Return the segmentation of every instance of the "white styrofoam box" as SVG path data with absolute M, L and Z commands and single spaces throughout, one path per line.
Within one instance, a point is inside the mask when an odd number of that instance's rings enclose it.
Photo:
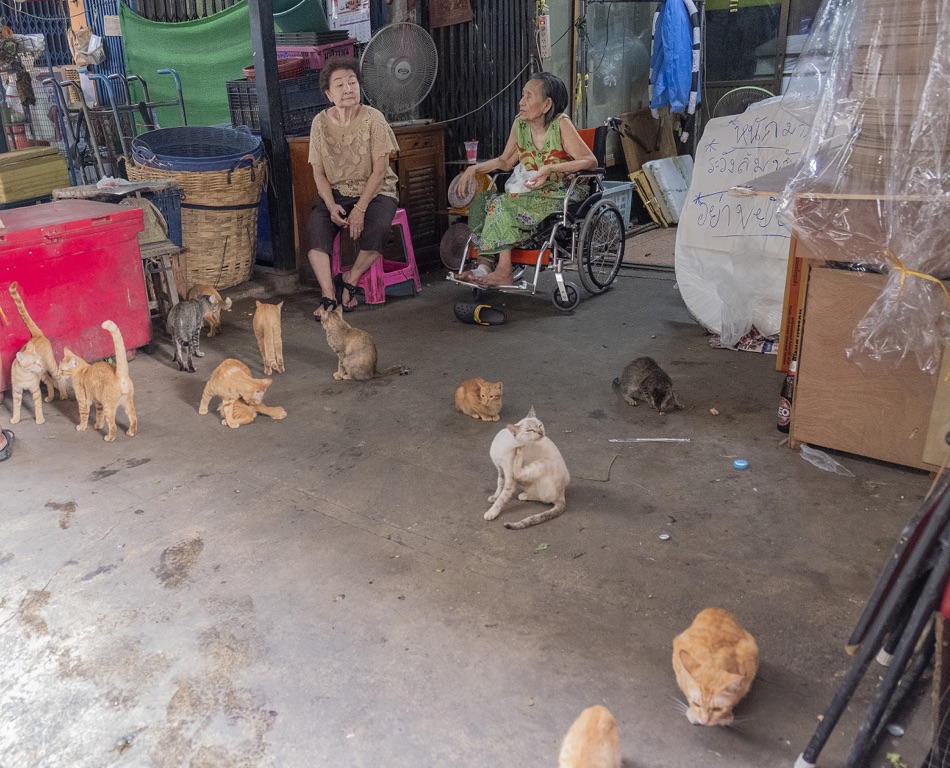
M 675 157 L 649 161 L 643 164 L 643 168 L 657 197 L 657 202 L 664 217 L 671 223 L 678 222 L 686 197 L 692 176 L 693 166 L 692 156 L 682 155 Z

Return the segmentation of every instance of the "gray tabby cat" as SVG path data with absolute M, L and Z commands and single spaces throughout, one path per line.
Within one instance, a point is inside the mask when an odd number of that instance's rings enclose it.
M 204 356 L 199 347 L 200 333 L 204 316 L 218 309 L 218 300 L 213 296 L 202 295 L 195 298 L 179 302 L 169 312 L 166 323 L 166 329 L 176 345 L 172 361 L 177 362 L 180 371 L 195 372 L 192 356 L 199 357 Z
M 684 406 L 679 403 L 672 389 L 672 382 L 668 374 L 650 357 L 639 357 L 627 365 L 620 376 L 613 381 L 614 386 L 618 387 L 625 401 L 633 406 L 637 406 L 637 400 L 641 400 L 649 404 L 662 415 L 673 406 L 681 410 Z

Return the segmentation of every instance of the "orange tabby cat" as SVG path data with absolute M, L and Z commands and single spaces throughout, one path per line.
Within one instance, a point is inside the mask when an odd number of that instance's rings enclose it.
M 199 414 L 207 414 L 210 401 L 215 397 L 221 397 L 222 401 L 235 400 L 239 399 L 251 405 L 258 405 L 262 403 L 265 392 L 272 382 L 269 378 L 254 380 L 247 365 L 236 359 L 226 359 L 215 369 L 204 389 L 199 408 Z
M 54 382 L 47 372 L 44 362 L 33 341 L 29 341 L 16 354 L 11 365 L 11 379 L 13 402 L 12 424 L 19 424 L 23 390 L 31 392 L 34 409 L 36 423 L 41 424 L 45 423 L 42 406 L 41 382 L 46 384 L 48 392 L 47 403 L 54 398 Z
M 108 424 L 108 431 L 104 438 L 108 442 L 114 441 L 116 434 L 116 414 L 119 404 L 123 406 L 129 421 L 128 436 L 134 436 L 137 431 L 137 416 L 133 401 L 134 387 L 129 375 L 126 351 L 121 333 L 113 321 L 107 320 L 100 326 L 111 333 L 114 343 L 116 364 L 97 362 L 91 365 L 65 347 L 59 374 L 72 380 L 79 407 L 79 423 L 75 429 L 82 431 L 87 429 L 90 407 L 94 402 L 96 406 L 95 430 L 101 429 L 104 422 Z
M 51 343 L 31 318 L 18 292 L 18 282 L 13 282 L 9 287 L 10 294 L 14 301 L 23 320 L 31 334 L 31 340 L 43 363 L 46 373 L 56 382 L 61 400 L 69 399 L 64 379 L 58 372 L 58 368 Z M 50 390 L 46 402 L 53 401 L 54 393 Z
M 332 375 L 335 380 L 348 380 L 365 381 L 394 374 L 408 375 L 410 371 L 407 366 L 395 365 L 381 372 L 376 368 L 377 360 L 377 348 L 370 334 L 352 326 L 343 319 L 343 307 L 339 306 L 334 310 L 323 312 L 320 321 L 325 331 L 328 344 L 338 357 L 338 370 Z
M 256 309 L 252 323 L 254 332 L 263 361 L 263 371 L 265 375 L 270 375 L 274 371 L 283 373 L 285 371 L 282 354 L 281 319 L 281 312 L 283 301 L 275 305 L 260 302 L 256 300 Z
M 732 708 L 749 692 L 758 668 L 759 655 L 757 645 L 751 634 L 742 628 L 734 616 L 723 609 L 711 608 L 700 611 L 689 628 L 675 638 L 673 644 L 673 666 L 677 682 L 687 699 L 686 717 L 693 725 L 728 725 L 733 722 Z
M 462 413 L 483 421 L 498 421 L 502 404 L 503 382 L 491 383 L 479 377 L 475 377 L 466 380 L 457 389 L 455 393 L 455 407 Z
M 209 328 L 208 337 L 212 337 L 220 332 L 221 320 L 221 309 L 230 311 L 232 306 L 232 301 L 230 297 L 226 298 L 222 298 L 218 291 L 209 285 L 200 284 L 193 286 L 188 290 L 187 295 L 188 300 L 196 298 L 201 295 L 214 296 L 218 303 L 203 316 L 203 322 L 207 323 Z
M 616 722 L 611 712 L 605 706 L 597 705 L 585 709 L 574 722 L 564 739 L 559 757 L 558 768 L 621 768 L 621 753 Z
M 240 399 L 228 399 L 222 401 L 218 408 L 219 414 L 223 417 L 221 423 L 233 429 L 253 422 L 259 413 L 270 416 L 273 420 L 282 420 L 288 415 L 282 407 L 270 407 L 263 404 L 249 404 Z

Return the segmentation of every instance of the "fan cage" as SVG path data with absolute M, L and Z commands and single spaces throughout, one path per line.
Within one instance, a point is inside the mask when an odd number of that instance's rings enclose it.
M 742 86 L 733 89 L 724 94 L 717 102 L 713 111 L 713 117 L 720 117 L 740 114 L 753 104 L 774 96 L 774 94 L 766 89 L 756 86 Z
M 408 114 L 423 101 L 434 86 L 438 69 L 437 51 L 434 41 L 422 27 L 406 22 L 389 25 L 377 32 L 365 47 L 360 62 L 361 78 L 368 101 L 388 116 Z

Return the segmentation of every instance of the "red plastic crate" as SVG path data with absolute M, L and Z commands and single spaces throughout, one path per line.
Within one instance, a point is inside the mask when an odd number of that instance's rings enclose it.
M 31 337 L 8 290 L 14 280 L 30 315 L 51 342 L 58 360 L 65 345 L 88 362 L 114 356 L 113 338 L 100 324 L 109 318 L 119 326 L 127 350 L 148 344 L 151 337 L 151 321 L 137 234 L 144 228 L 141 209 L 75 199 L 3 211 L 4 228 L 0 230 L 0 345 L 2 388 L 8 388 L 10 366 L 13 356 Z
M 310 69 L 322 69 L 326 62 L 333 58 L 347 57 L 353 58 L 355 54 L 356 39 L 351 38 L 344 41 L 317 46 L 277 46 L 277 58 L 304 58 L 307 62 L 306 66 Z

